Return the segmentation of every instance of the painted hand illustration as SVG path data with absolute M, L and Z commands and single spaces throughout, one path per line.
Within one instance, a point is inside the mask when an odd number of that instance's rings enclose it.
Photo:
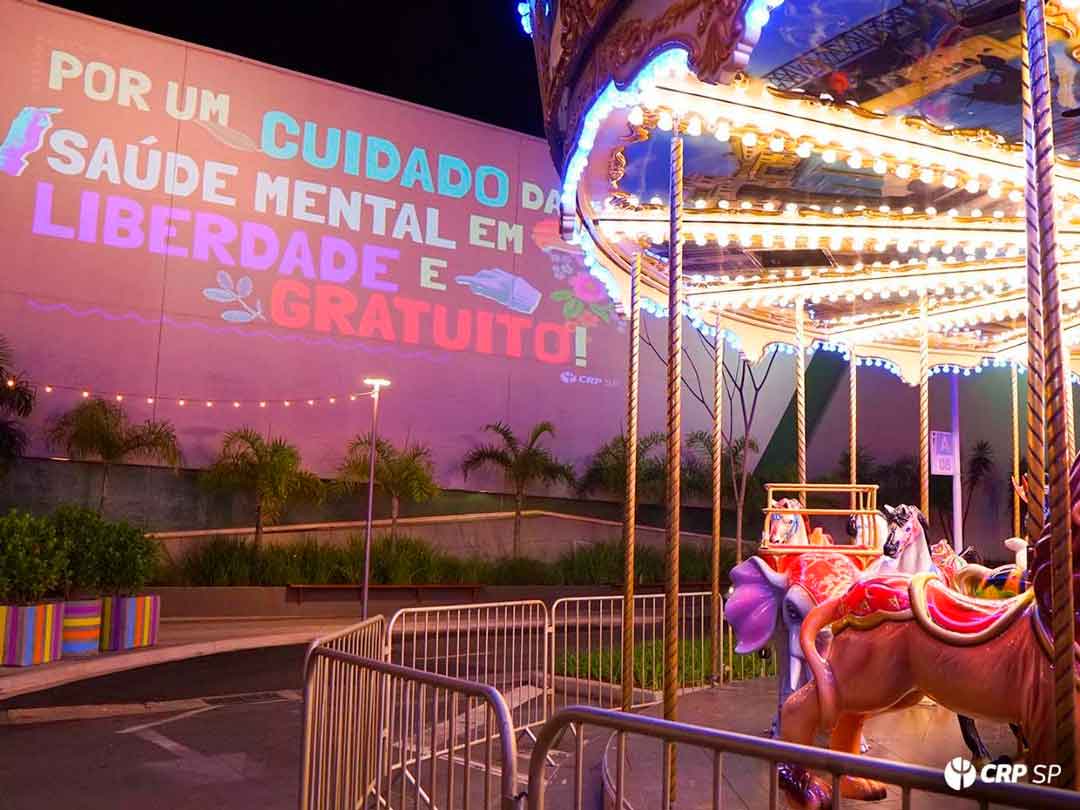
M 43 143 L 45 134 L 53 124 L 52 115 L 61 112 L 61 108 L 53 107 L 39 107 L 27 106 L 22 109 L 12 121 L 5 139 L 0 144 L 0 172 L 13 176 L 19 176 L 28 164 L 28 157 L 39 149 Z
M 249 323 L 255 320 L 266 320 L 261 307 L 261 300 L 256 299 L 253 307 L 245 301 L 253 294 L 253 283 L 250 277 L 244 276 L 234 282 L 230 274 L 224 270 L 219 270 L 216 279 L 219 287 L 203 289 L 203 296 L 211 301 L 226 304 L 238 304 L 242 309 L 229 309 L 221 313 L 222 319 L 234 323 Z
M 514 311 L 526 314 L 532 314 L 540 303 L 542 294 L 525 279 L 498 268 L 482 270 L 471 276 L 461 275 L 455 277 L 456 283 L 468 287 L 473 294 L 492 300 Z

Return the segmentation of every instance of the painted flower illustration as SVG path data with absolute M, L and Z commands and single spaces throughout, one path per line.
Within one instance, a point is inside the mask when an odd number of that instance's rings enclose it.
M 241 309 L 228 309 L 220 314 L 223 320 L 235 323 L 249 323 L 255 320 L 267 320 L 262 310 L 261 300 L 256 298 L 252 307 L 247 300 L 253 295 L 254 287 L 251 277 L 245 276 L 235 281 L 227 271 L 222 269 L 218 271 L 216 278 L 218 286 L 204 289 L 203 296 L 211 301 L 223 304 L 237 304 Z
M 601 282 L 589 274 L 584 272 L 578 272 L 570 281 L 570 285 L 576 297 L 587 303 L 594 303 L 606 300 L 606 292 Z

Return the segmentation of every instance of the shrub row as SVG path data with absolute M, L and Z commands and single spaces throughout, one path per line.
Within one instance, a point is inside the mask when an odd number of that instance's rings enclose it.
M 592 544 L 567 552 L 552 563 L 523 557 L 490 560 L 477 557 L 459 557 L 437 550 L 424 540 L 406 535 L 389 535 L 377 538 L 372 546 L 371 582 L 375 584 L 445 584 L 480 583 L 494 585 L 610 585 L 623 581 L 624 555 L 618 543 Z M 162 584 L 205 586 L 280 586 L 290 584 L 356 584 L 363 579 L 363 538 L 354 536 L 346 546 L 329 546 L 307 541 L 283 545 L 256 546 L 241 540 L 222 538 L 209 541 L 185 557 L 181 563 L 158 574 Z M 635 571 L 638 584 L 651 585 L 663 582 L 664 562 L 661 551 L 643 546 L 635 553 Z M 690 582 L 706 581 L 709 576 L 709 556 L 693 547 L 682 548 L 680 563 L 681 579 Z M 732 559 L 725 555 L 722 561 L 722 572 L 730 569 Z
M 50 516 L 39 517 L 15 509 L 0 518 L 0 604 L 32 604 L 47 598 L 105 594 L 131 594 L 141 589 L 152 576 L 156 566 L 157 544 L 136 527 L 124 522 L 106 521 L 93 510 L 68 505 L 57 508 Z

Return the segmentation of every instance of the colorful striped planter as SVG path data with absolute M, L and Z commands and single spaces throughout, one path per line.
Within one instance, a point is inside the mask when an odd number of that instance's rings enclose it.
M 64 657 L 95 655 L 99 650 L 102 621 L 102 601 L 99 597 L 94 599 L 70 600 L 66 602 L 63 621 L 62 651 Z
M 142 595 L 131 597 L 105 597 L 102 601 L 102 615 L 100 649 L 104 651 L 116 651 L 156 645 L 160 611 L 160 597 L 156 595 Z
M 4 666 L 29 666 L 57 660 L 61 657 L 61 643 L 63 627 L 64 605 L 62 601 L 26 606 L 10 606 L 0 605 L 0 651 L 3 657 L 0 663 Z

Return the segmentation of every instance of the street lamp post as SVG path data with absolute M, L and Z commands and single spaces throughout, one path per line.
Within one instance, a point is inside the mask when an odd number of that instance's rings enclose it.
M 373 512 L 373 502 L 375 475 L 376 449 L 377 444 L 376 433 L 379 398 L 381 388 L 390 386 L 390 381 L 382 378 L 367 378 L 362 381 L 372 388 L 371 396 L 373 404 L 369 448 L 369 471 L 368 494 L 364 549 L 364 562 L 362 592 L 362 618 L 366 620 L 368 616 L 368 605 Z

